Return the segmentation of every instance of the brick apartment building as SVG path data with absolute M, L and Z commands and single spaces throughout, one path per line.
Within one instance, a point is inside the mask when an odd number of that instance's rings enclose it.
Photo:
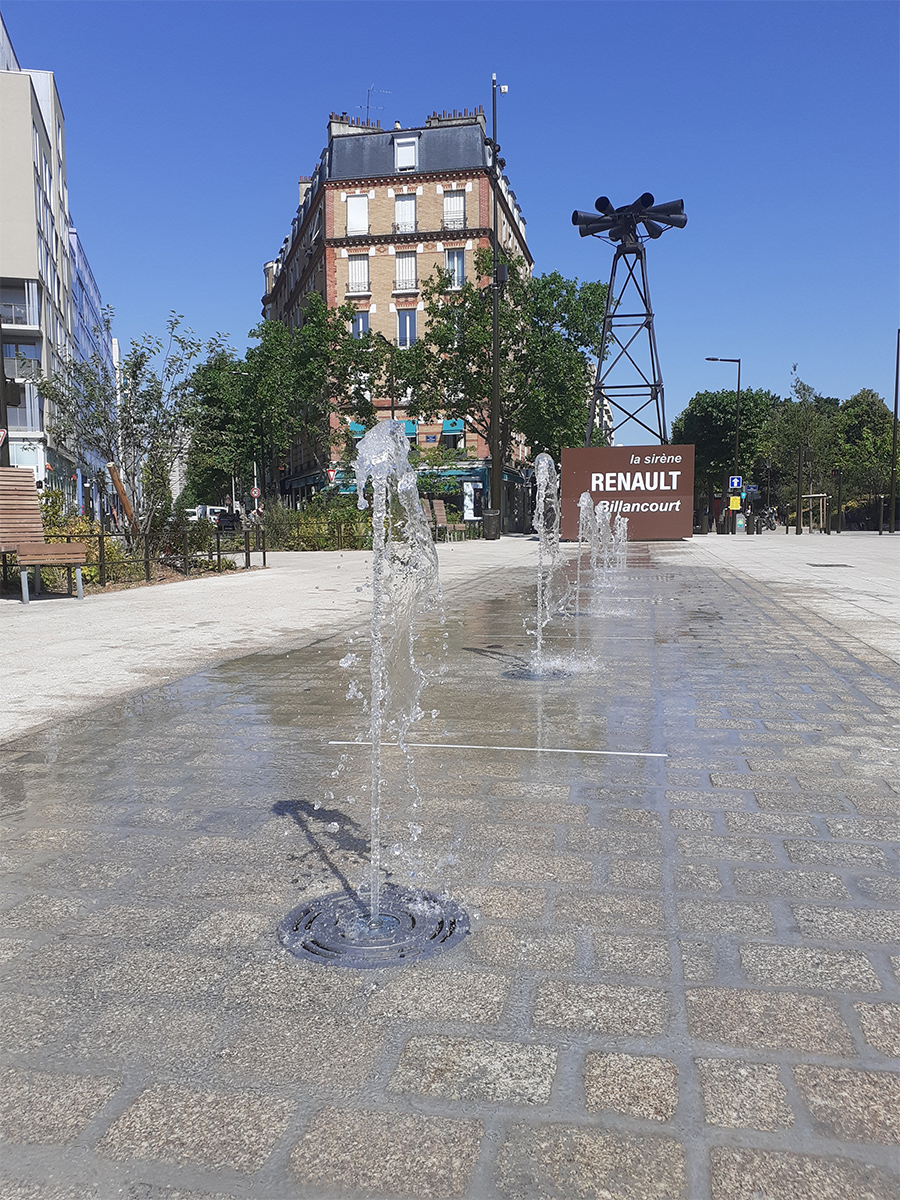
M 355 304 L 354 332 L 376 331 L 399 347 L 407 347 L 422 335 L 424 315 L 420 286 L 438 264 L 450 271 L 455 287 L 475 278 L 475 251 L 492 245 L 493 177 L 483 109 L 433 113 L 421 127 L 384 129 L 379 124 L 332 113 L 328 125 L 328 143 L 313 174 L 300 180 L 299 208 L 276 259 L 265 264 L 264 316 L 294 327 L 302 323 L 303 306 L 310 292 L 317 291 L 331 307 L 351 301 Z M 452 420 L 418 424 L 406 418 L 402 397 L 397 397 L 396 417 L 407 420 L 407 436 L 421 447 L 440 444 L 473 448 L 482 465 L 489 456 L 488 446 L 475 432 Z M 505 176 L 498 183 L 499 245 L 531 266 L 523 215 Z M 293 447 L 281 482 L 287 503 L 305 499 L 324 483 L 322 473 L 302 445 Z

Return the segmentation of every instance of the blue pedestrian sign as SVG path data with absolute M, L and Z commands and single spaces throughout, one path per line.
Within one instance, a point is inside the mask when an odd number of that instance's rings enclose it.
M 729 488 L 733 490 L 741 489 L 742 485 L 742 476 L 736 475 L 729 478 Z

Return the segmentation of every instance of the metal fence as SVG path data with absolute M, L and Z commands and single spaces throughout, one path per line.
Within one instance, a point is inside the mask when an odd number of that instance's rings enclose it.
M 84 569 L 88 581 L 104 587 L 111 583 L 151 581 L 154 564 L 185 575 L 251 568 L 255 565 L 266 566 L 266 538 L 264 529 L 258 528 L 226 533 L 218 529 L 193 525 L 187 528 L 167 531 L 164 535 L 138 535 L 101 528 L 98 532 L 74 533 L 46 531 L 47 542 L 80 542 L 86 544 L 86 561 Z M 2 583 L 5 588 L 10 579 L 14 554 L 2 554 Z M 72 568 L 45 567 L 44 571 L 67 570 L 67 591 L 72 594 Z

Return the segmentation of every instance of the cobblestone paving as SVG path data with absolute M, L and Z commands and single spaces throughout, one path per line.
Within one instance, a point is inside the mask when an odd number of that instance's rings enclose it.
M 362 734 L 365 722 L 338 661 L 348 652 L 349 632 L 306 649 L 254 655 L 5 747 L 0 774 L 4 820 L 0 1019 L 3 1034 L 0 1193 L 4 1200 L 331 1200 L 340 1196 L 490 1200 L 897 1200 L 900 1090 L 894 1069 L 900 1048 L 897 821 L 900 804 L 900 687 L 895 663 L 733 573 L 669 561 L 663 548 L 638 547 L 599 613 L 549 627 L 564 674 L 531 678 L 521 620 L 534 588 L 521 573 L 448 615 L 448 672 L 427 690 L 420 741 L 572 749 L 565 754 L 469 749 L 417 751 L 422 799 L 411 831 L 399 806 L 385 823 L 398 877 L 412 863 L 435 889 L 447 884 L 473 917 L 474 932 L 462 945 L 427 963 L 367 973 L 300 962 L 277 948 L 274 927 L 299 900 L 362 879 L 366 849 L 365 750 L 327 745 Z

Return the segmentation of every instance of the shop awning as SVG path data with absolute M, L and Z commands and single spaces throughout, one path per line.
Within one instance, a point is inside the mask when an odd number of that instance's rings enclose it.
M 465 428 L 463 419 L 456 420 L 444 419 L 442 428 L 444 434 L 459 433 L 463 433 Z

